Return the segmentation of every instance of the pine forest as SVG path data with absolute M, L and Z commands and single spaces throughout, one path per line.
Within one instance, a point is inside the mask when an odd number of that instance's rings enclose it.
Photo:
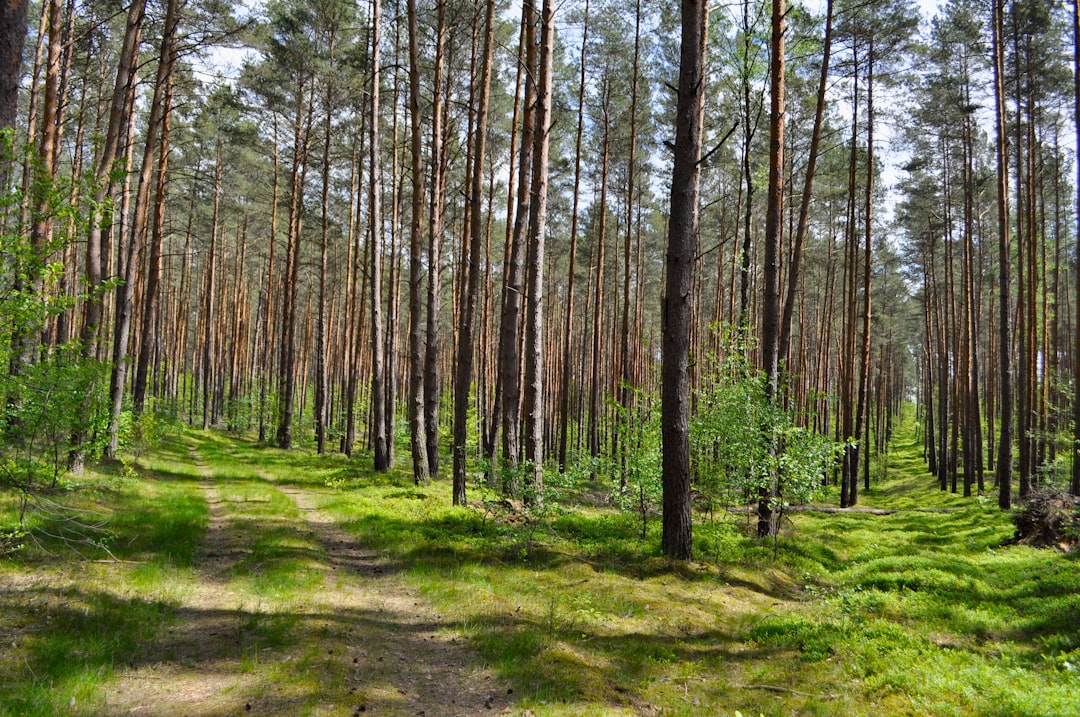
M 312 0 L 3 0 L 0 9 L 0 638 L 0 715 L 440 714 L 591 715 L 1077 715 L 1080 704 L 1080 0 Z

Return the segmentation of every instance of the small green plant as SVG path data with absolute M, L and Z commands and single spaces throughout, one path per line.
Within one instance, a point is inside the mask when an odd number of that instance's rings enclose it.
M 161 416 L 152 404 L 148 404 L 140 414 L 132 411 L 125 411 L 121 414 L 120 435 L 122 447 L 126 453 L 136 460 L 155 448 L 177 431 L 175 425 Z
M 629 394 L 628 405 L 616 405 L 617 430 L 620 438 L 618 455 L 605 459 L 605 472 L 613 476 L 612 498 L 614 503 L 627 513 L 635 513 L 641 523 L 641 540 L 647 540 L 649 516 L 657 512 L 663 500 L 662 475 L 661 430 L 659 403 L 654 393 L 647 392 L 642 389 L 634 389 Z
M 753 346 L 736 331 L 724 339 L 721 355 L 709 359 L 703 386 L 698 393 L 698 411 L 691 424 L 691 446 L 697 466 L 697 485 L 711 504 L 746 504 L 757 500 L 762 493 L 771 495 L 772 509 L 782 515 L 785 506 L 813 501 L 821 490 L 822 478 L 840 457 L 843 446 L 802 425 L 792 410 L 769 398 L 765 375 L 748 360 Z

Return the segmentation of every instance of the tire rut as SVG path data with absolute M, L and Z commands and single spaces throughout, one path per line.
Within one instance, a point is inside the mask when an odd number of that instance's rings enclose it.
M 348 646 L 356 677 L 365 674 L 376 676 L 376 683 L 387 679 L 396 693 L 388 696 L 402 702 L 402 714 L 462 716 L 483 714 L 507 706 L 511 693 L 481 664 L 478 656 L 460 641 L 451 625 L 425 603 L 399 576 L 398 567 L 358 541 L 319 508 L 316 494 L 291 485 L 277 484 L 277 488 L 292 500 L 299 510 L 307 527 L 325 552 L 327 566 L 336 586 L 320 594 L 320 600 L 334 602 L 340 608 L 356 610 L 369 616 L 364 630 L 350 630 L 338 637 Z

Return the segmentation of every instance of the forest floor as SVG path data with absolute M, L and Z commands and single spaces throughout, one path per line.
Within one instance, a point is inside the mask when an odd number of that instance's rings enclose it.
M 936 490 L 913 442 L 899 446 L 860 505 L 897 513 L 794 513 L 776 543 L 746 537 L 746 517 L 724 513 L 702 517 L 695 527 L 697 563 L 672 565 L 658 557 L 659 521 L 653 517 L 642 540 L 640 519 L 574 499 L 585 493 L 569 490 L 542 515 L 526 515 L 472 485 L 470 508 L 452 508 L 445 480 L 418 489 L 401 470 L 377 476 L 357 460 L 270 449 L 224 433 L 183 431 L 133 465 L 88 475 L 64 491 L 65 513 L 35 513 L 33 538 L 24 549 L 0 560 L 0 715 L 523 715 L 1080 715 L 1080 568 L 1075 555 L 1008 544 L 1013 528 L 991 498 L 963 498 Z M 54 539 L 73 515 L 108 531 L 107 549 Z M 2 497 L 0 527 L 13 519 L 14 504 Z

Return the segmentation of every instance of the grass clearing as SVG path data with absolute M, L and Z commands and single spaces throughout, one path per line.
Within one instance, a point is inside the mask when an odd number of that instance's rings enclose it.
M 70 494 L 109 512 L 110 549 L 121 563 L 92 563 L 60 545 L 32 547 L 0 562 L 0 639 L 15 646 L 0 657 L 7 678 L 0 687 L 0 714 L 109 714 L 108 692 L 150 669 L 164 670 L 192 698 L 169 715 L 208 701 L 230 708 L 252 703 L 266 714 L 350 714 L 359 704 L 396 715 L 446 695 L 398 688 L 402 654 L 436 662 L 466 644 L 510 692 L 499 698 L 510 714 L 557 715 L 790 715 L 1080 715 L 1080 573 L 1074 556 L 1006 544 L 1013 527 L 991 501 L 938 492 L 912 444 L 900 446 L 889 463 L 889 480 L 862 494 L 862 505 L 901 510 L 893 515 L 796 513 L 776 545 L 746 537 L 744 516 L 718 515 L 694 528 L 699 563 L 674 566 L 659 558 L 659 520 L 641 539 L 639 518 L 599 508 L 551 506 L 541 520 L 505 509 L 472 486 L 473 508 L 452 507 L 447 482 L 416 488 L 404 470 L 376 476 L 359 460 L 272 449 L 222 434 L 190 431 L 143 459 L 140 477 Z M 375 580 L 393 588 L 376 602 L 349 602 Z M 480 671 L 442 676 L 490 685 Z M 337 550 L 366 552 L 349 565 L 334 555 Z M 200 696 L 199 687 L 215 686 L 216 697 Z

